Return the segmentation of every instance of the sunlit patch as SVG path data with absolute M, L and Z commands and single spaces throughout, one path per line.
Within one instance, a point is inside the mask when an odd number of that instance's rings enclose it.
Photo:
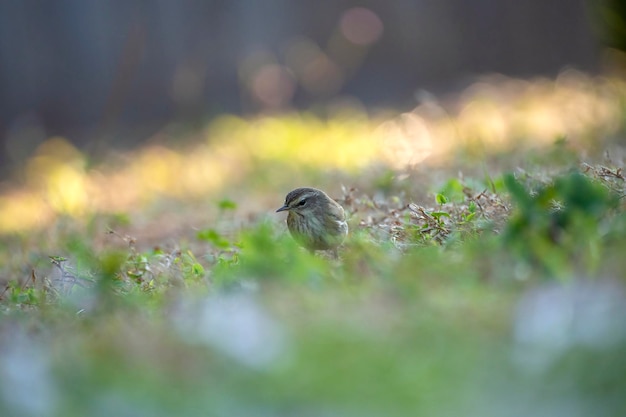
M 195 195 L 201 195 L 209 190 L 214 190 L 221 186 L 225 183 L 226 179 L 225 175 L 228 171 L 228 166 L 232 159 L 225 155 L 221 155 L 207 146 L 200 146 L 197 151 L 187 156 L 179 178 L 181 190 L 184 194 Z M 234 181 L 239 175 L 235 171 L 227 178 Z
M 223 155 L 238 159 L 244 168 L 255 163 L 275 161 L 290 165 L 307 166 L 327 169 L 332 168 L 354 169 L 365 166 L 376 160 L 380 149 L 373 123 L 364 116 L 359 119 L 342 119 L 323 121 L 313 115 L 305 114 L 294 114 L 277 117 L 266 117 L 250 121 L 240 119 L 236 124 L 231 116 L 214 121 L 215 127 L 210 130 L 212 146 Z M 239 140 L 232 140 L 234 133 L 233 128 Z
M 90 186 L 89 195 L 93 211 L 116 212 L 127 210 L 140 202 L 145 189 L 142 183 L 127 170 L 122 170 L 115 172 L 104 172 L 98 169 L 90 172 Z
M 436 164 L 463 152 L 492 152 L 553 143 L 562 137 L 575 146 L 587 146 L 614 134 L 623 126 L 622 105 L 626 92 L 626 83 L 615 79 L 594 78 L 569 69 L 552 81 L 544 78 L 529 81 L 497 76 L 487 77 L 469 87 L 454 100 L 443 103 L 424 91 L 416 95 L 421 104 L 411 111 L 390 119 L 368 115 L 358 101 L 332 107 L 332 116 L 327 119 L 305 112 L 246 118 L 229 115 L 217 117 L 205 128 L 206 141 L 176 151 L 164 145 L 150 145 L 99 166 L 87 167 L 86 158 L 65 139 L 56 137 L 43 142 L 24 166 L 21 186 L 6 184 L 0 199 L 0 233 L 25 231 L 44 226 L 61 214 L 77 217 L 99 212 L 112 213 L 140 209 L 161 196 L 179 199 L 206 195 L 242 180 L 258 171 L 278 166 L 294 169 L 340 170 L 355 173 L 374 165 L 384 165 L 394 169 L 404 169 L 425 162 Z M 241 63 L 240 76 L 255 99 L 265 107 L 281 106 L 291 100 L 296 80 L 302 88 L 312 95 L 333 94 L 343 81 L 343 69 L 313 42 L 299 37 L 286 47 L 286 66 L 279 65 L 272 54 L 261 51 L 252 54 Z M 178 139 L 165 137 L 159 144 Z
M 462 93 L 452 109 L 447 110 L 448 116 L 442 117 L 440 113 L 432 114 L 433 102 L 421 104 L 409 114 L 420 115 L 422 123 L 416 123 L 413 117 L 402 116 L 386 123 L 386 143 L 414 143 L 413 149 L 424 144 L 421 140 L 416 142 L 415 137 L 424 137 L 425 128 L 432 136 L 430 157 L 439 159 L 452 155 L 464 146 L 470 151 L 473 147 L 486 147 L 493 151 L 510 149 L 522 145 L 552 144 L 559 138 L 566 138 L 570 143 L 581 144 L 607 137 L 616 132 L 622 122 L 619 104 L 626 93 L 626 84 L 616 80 L 594 79 L 575 71 L 563 71 L 555 83 L 544 78 L 531 81 L 511 79 L 498 75 L 473 84 Z M 412 159 L 400 156 L 396 163 L 409 163 Z
M 378 130 L 385 144 L 382 149 L 386 162 L 399 169 L 409 166 L 413 166 L 421 162 L 431 155 L 434 144 L 433 143 L 434 138 L 427 124 L 424 119 L 416 114 L 410 113 L 401 115 L 402 123 L 390 122 L 383 123 Z
M 458 127 L 463 136 L 462 141 L 468 144 L 485 142 L 497 145 L 501 145 L 505 143 L 507 137 L 510 132 L 506 122 L 506 116 L 503 112 L 503 109 L 493 102 L 476 100 L 471 102 L 462 109 L 458 119 Z
M 23 193 L 13 197 L 14 201 L 8 201 L 0 205 L 0 211 L 5 213 L 2 219 L 0 228 L 6 230 L 14 230 L 18 228 L 30 228 L 26 225 L 39 225 L 49 216 L 45 215 L 47 205 L 55 212 L 77 216 L 83 214 L 89 209 L 88 186 L 84 166 L 84 159 L 78 150 L 62 138 L 54 137 L 40 145 L 34 157 L 30 159 L 25 168 L 26 181 L 38 195 L 30 195 Z M 12 228 L 8 223 L 16 223 Z M 16 207 L 18 203 L 21 207 Z
M 54 213 L 44 200 L 40 193 L 25 191 L 13 191 L 0 196 L 0 232 L 19 232 L 44 226 L 54 218 Z
M 77 216 L 85 213 L 88 209 L 89 201 L 87 193 L 86 179 L 84 171 L 74 169 L 69 166 L 61 166 L 49 174 L 48 181 L 47 200 L 53 209 L 57 212 Z
M 185 163 L 184 156 L 176 152 L 161 146 L 153 146 L 146 149 L 133 160 L 131 166 L 132 174 L 130 178 L 137 178 L 145 197 L 150 198 L 153 192 L 168 195 L 179 195 L 180 191 L 180 180 L 179 175 Z
M 381 37 L 383 32 L 383 24 L 380 18 L 370 9 L 358 7 L 347 10 L 343 15 L 340 22 L 340 28 L 342 35 L 352 43 L 365 46 L 373 43 Z

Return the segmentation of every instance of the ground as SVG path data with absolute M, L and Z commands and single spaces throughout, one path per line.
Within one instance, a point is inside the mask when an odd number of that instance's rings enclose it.
M 243 118 L 223 115 L 181 142 L 176 130 L 165 130 L 146 146 L 128 153 L 87 157 L 62 138 L 52 138 L 40 147 L 13 179 L 4 183 L 0 200 L 0 409 L 3 415 L 321 415 L 597 415 L 619 415 L 625 412 L 626 293 L 623 278 L 626 222 L 624 211 L 624 84 L 619 80 L 590 77 L 568 70 L 554 80 L 485 79 L 456 97 L 429 98 L 411 112 L 373 114 L 357 108 L 346 109 L 327 119 L 305 112 Z M 283 214 L 275 212 L 287 192 L 303 185 L 324 189 L 346 209 L 351 232 L 337 259 L 322 253 L 312 255 L 297 246 L 286 231 Z

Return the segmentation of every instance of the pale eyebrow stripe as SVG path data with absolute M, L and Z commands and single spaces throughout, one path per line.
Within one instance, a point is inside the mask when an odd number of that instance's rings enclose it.
M 295 204 L 296 203 L 300 203 L 303 200 L 309 198 L 315 194 L 314 192 L 309 192 L 300 196 L 296 199 L 294 199 Z

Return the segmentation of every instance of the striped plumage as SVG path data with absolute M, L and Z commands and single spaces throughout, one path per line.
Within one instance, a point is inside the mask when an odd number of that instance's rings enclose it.
M 344 240 L 348 232 L 345 213 L 342 207 L 321 190 L 310 188 L 298 188 L 288 193 L 284 205 L 276 211 L 288 211 L 287 224 L 291 234 L 298 243 L 310 251 L 321 250 L 335 250 Z

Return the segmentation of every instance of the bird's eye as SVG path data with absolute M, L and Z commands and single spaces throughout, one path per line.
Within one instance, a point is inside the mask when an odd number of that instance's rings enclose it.
M 301 207 L 305 205 L 307 200 L 306 199 L 302 199 L 297 205 L 299 207 Z

